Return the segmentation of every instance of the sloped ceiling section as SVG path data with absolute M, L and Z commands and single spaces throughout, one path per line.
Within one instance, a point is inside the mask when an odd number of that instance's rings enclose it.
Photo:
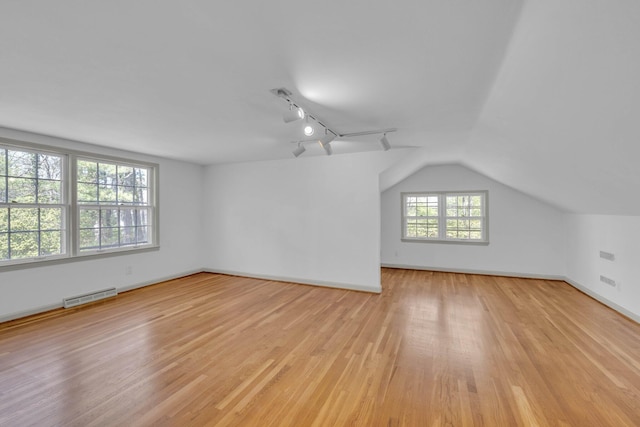
M 400 129 L 389 137 L 394 148 L 417 147 L 407 158 L 381 177 L 381 187 L 390 186 L 426 164 L 459 163 L 568 211 L 591 213 L 639 215 L 640 156 L 640 3 L 630 0 L 507 0 L 463 1 L 413 0 L 386 2 L 328 0 L 319 4 L 289 0 L 231 2 L 155 0 L 92 2 L 74 0 L 1 2 L 0 13 L 0 126 L 205 164 L 291 158 L 292 141 L 300 139 L 301 125 L 282 123 L 283 102 L 268 91 L 275 87 L 287 87 L 310 105 L 318 116 L 341 133 L 393 127 Z M 380 149 L 375 136 L 334 142 L 334 154 Z M 303 156 L 323 155 L 322 149 L 312 145 Z
M 283 124 L 281 115 L 287 106 L 268 90 L 284 86 L 306 100 L 320 118 L 342 133 L 394 127 L 400 130 L 389 137 L 393 146 L 432 147 L 435 151 L 455 153 L 460 147 L 440 143 L 438 135 L 470 130 L 476 121 L 497 72 L 521 6 L 521 0 L 446 1 L 436 0 L 404 0 L 397 2 L 360 0 L 311 2 L 288 0 L 219 2 L 200 0 L 25 1 L 2 1 L 0 19 L 0 126 L 35 132 L 205 164 L 293 157 L 291 141 L 301 139 L 300 124 Z M 380 150 L 376 137 L 334 141 L 334 155 L 352 151 Z M 305 156 L 324 153 L 320 147 L 310 146 Z
M 484 174 L 571 212 L 638 215 L 640 210 L 640 3 L 633 1 L 571 1 L 538 0 L 526 2 L 499 75 L 470 138 L 463 155 L 464 163 Z

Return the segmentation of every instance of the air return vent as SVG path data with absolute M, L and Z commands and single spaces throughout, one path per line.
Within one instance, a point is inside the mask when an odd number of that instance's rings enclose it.
M 99 300 L 118 295 L 116 287 L 104 290 L 98 291 L 92 293 L 76 296 L 63 299 L 63 304 L 64 308 L 68 308 Z
M 604 251 L 600 251 L 600 258 L 611 261 L 614 261 L 615 259 L 615 255 L 612 253 Z
M 600 281 L 610 286 L 615 287 L 616 285 L 616 284 L 615 280 L 612 279 L 602 275 L 600 275 Z

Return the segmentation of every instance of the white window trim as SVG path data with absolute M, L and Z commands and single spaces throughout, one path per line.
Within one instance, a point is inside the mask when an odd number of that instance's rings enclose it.
M 0 145 L 18 150 L 44 152 L 63 157 L 63 203 L 66 207 L 65 241 L 67 254 L 44 256 L 4 261 L 0 261 L 0 272 L 91 259 L 160 250 L 159 203 L 159 164 L 126 158 L 81 151 L 39 144 L 0 137 Z M 77 202 L 77 159 L 108 162 L 148 168 L 149 172 L 148 180 L 150 184 L 149 199 L 149 206 L 151 210 L 150 227 L 153 234 L 153 240 L 151 244 L 121 247 L 82 252 L 79 251 L 79 218 L 78 214 L 80 206 Z
M 435 243 L 473 245 L 489 245 L 489 197 L 488 190 L 457 191 L 427 191 L 401 192 L 401 215 L 400 219 L 401 233 L 401 241 L 406 242 Z M 483 240 L 477 240 L 446 238 L 446 197 L 452 195 L 482 195 L 484 199 L 483 214 Z M 407 196 L 438 196 L 438 205 L 439 235 L 437 238 L 421 237 L 407 237 L 405 225 L 406 213 L 405 215 L 406 205 L 405 200 Z

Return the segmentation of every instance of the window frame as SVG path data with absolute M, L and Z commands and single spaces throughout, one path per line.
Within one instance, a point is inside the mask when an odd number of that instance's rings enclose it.
M 489 245 L 489 194 L 488 190 L 457 191 L 425 191 L 401 192 L 401 213 L 400 217 L 401 227 L 401 241 L 406 242 L 437 243 L 471 245 Z M 479 195 L 483 197 L 482 216 L 473 218 L 479 218 L 482 222 L 482 239 L 470 239 L 450 238 L 446 237 L 447 232 L 446 225 L 447 219 L 455 217 L 448 217 L 446 213 L 447 208 L 446 201 L 448 196 L 476 196 Z M 407 237 L 407 226 L 406 203 L 407 197 L 426 197 L 431 196 L 438 197 L 438 237 Z M 433 216 L 425 216 L 424 218 L 433 218 Z
M 61 157 L 63 162 L 61 182 L 64 223 L 63 244 L 66 250 L 65 254 L 18 259 L 0 260 L 0 272 L 17 269 L 27 268 L 99 258 L 159 250 L 160 246 L 159 205 L 159 164 L 132 159 L 39 144 L 0 137 L 0 146 L 18 151 L 34 152 L 44 154 L 49 154 Z M 80 229 L 79 212 L 82 205 L 78 203 L 77 196 L 77 160 L 87 160 L 105 163 L 113 163 L 121 165 L 148 169 L 147 184 L 149 201 L 145 208 L 149 210 L 149 230 L 151 237 L 150 244 L 121 246 L 96 250 L 80 251 Z

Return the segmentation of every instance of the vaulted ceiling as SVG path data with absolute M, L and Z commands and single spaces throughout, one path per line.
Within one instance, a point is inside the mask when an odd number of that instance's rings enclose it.
M 283 124 L 281 116 L 287 105 L 268 90 L 286 86 L 328 124 L 341 133 L 393 127 L 399 130 L 389 137 L 394 147 L 417 147 L 411 155 L 411 167 L 442 162 L 460 163 L 569 211 L 599 213 L 640 214 L 640 176 L 635 159 L 639 156 L 640 78 L 640 4 L 629 0 L 539 0 L 535 1 L 489 0 L 478 2 L 415 0 L 384 2 L 327 0 L 323 3 L 287 0 L 232 2 L 147 0 L 98 2 L 94 1 L 2 1 L 0 20 L 0 126 L 206 164 L 291 157 L 292 141 L 300 139 L 300 123 Z M 334 142 L 334 154 L 379 149 L 373 136 Z M 311 147 L 305 155 L 323 155 L 319 148 Z

